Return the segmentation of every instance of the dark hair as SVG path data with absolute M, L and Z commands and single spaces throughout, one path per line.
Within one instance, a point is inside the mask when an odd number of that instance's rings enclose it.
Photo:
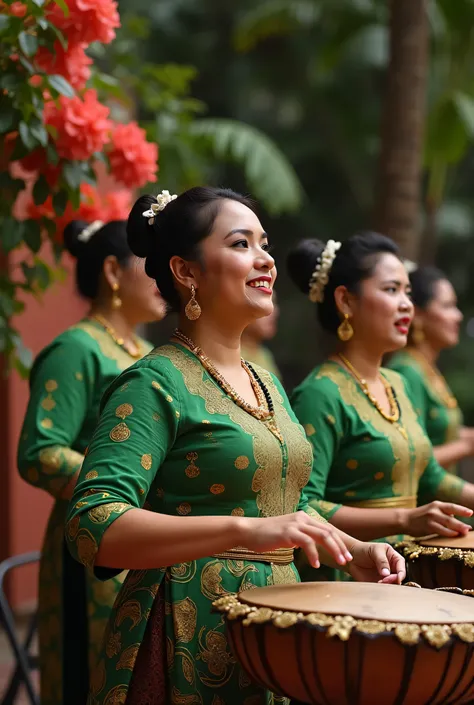
M 132 254 L 127 242 L 126 221 L 113 221 L 106 224 L 96 231 L 85 241 L 81 241 L 80 236 L 90 224 L 86 222 L 77 220 L 69 223 L 64 230 L 64 246 L 77 259 L 76 270 L 76 282 L 79 293 L 85 298 L 93 300 L 98 296 L 104 261 L 109 256 L 115 256 L 121 265 L 125 267 Z
M 318 317 L 323 329 L 335 333 L 341 321 L 335 302 L 334 294 L 336 287 L 345 286 L 351 293 L 357 293 L 362 281 L 372 276 L 375 267 L 381 254 L 388 253 L 399 256 L 398 246 L 388 237 L 372 232 L 365 232 L 353 236 L 344 241 L 337 253 L 330 271 L 328 281 L 324 289 L 324 301 L 317 304 Z M 309 286 L 312 275 L 326 245 L 320 240 L 302 240 L 289 254 L 287 260 L 287 267 L 289 275 L 298 288 L 305 294 L 309 294 Z
M 415 269 L 410 275 L 410 281 L 412 289 L 411 295 L 414 305 L 422 309 L 426 308 L 435 296 L 435 286 L 438 281 L 447 279 L 446 275 L 440 270 L 432 266 L 425 266 Z
M 206 187 L 195 187 L 186 191 L 167 204 L 165 208 L 155 216 L 153 224 L 149 224 L 148 219 L 142 215 L 158 200 L 150 195 L 141 196 L 133 206 L 127 223 L 128 243 L 133 253 L 146 259 L 145 269 L 148 275 L 155 280 L 158 288 L 172 311 L 179 311 L 181 302 L 169 264 L 171 257 L 178 256 L 191 261 L 199 261 L 200 253 L 199 244 L 210 234 L 223 200 L 232 200 L 240 203 L 255 211 L 251 201 L 243 196 L 229 189 Z

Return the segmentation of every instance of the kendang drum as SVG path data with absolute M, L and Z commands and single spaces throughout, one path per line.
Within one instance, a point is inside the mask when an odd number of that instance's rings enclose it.
M 401 586 L 365 583 L 321 582 L 258 588 L 223 597 L 214 603 L 214 608 L 225 616 L 229 640 L 235 656 L 243 668 L 254 681 L 276 694 L 304 703 L 320 705 L 432 705 L 470 703 L 474 698 L 474 600 L 467 596 Z
M 437 588 L 442 587 L 459 588 L 463 590 L 474 590 L 474 531 L 462 537 L 446 538 L 437 536 L 428 539 L 402 543 L 396 547 L 404 556 L 407 562 L 407 569 L 408 579 L 417 583 L 424 588 Z

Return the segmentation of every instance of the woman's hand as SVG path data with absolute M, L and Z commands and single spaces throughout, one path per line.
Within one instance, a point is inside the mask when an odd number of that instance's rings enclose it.
M 448 537 L 463 536 L 470 530 L 469 526 L 455 518 L 455 515 L 463 517 L 472 517 L 473 511 L 463 506 L 451 503 L 438 501 L 434 501 L 429 504 L 424 505 L 415 509 L 403 510 L 404 514 L 402 521 L 403 532 L 415 537 L 419 537 L 434 534 Z
M 265 552 L 281 548 L 301 548 L 305 553 L 310 564 L 316 568 L 321 567 L 317 547 L 318 545 L 325 549 L 334 559 L 338 565 L 343 566 L 352 559 L 352 555 L 347 548 L 338 530 L 330 524 L 320 521 L 300 511 L 295 513 L 271 518 L 241 518 L 241 524 L 242 536 L 241 545 L 250 550 L 257 552 Z
M 350 547 L 353 555 L 353 560 L 348 567 L 348 572 L 356 581 L 365 582 L 395 583 L 400 585 L 406 576 L 406 570 L 405 561 L 403 557 L 395 551 L 393 547 L 386 543 L 373 543 L 357 541 Z

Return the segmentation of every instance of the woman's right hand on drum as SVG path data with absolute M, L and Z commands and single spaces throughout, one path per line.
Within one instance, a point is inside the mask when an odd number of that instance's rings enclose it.
M 316 519 L 302 511 L 296 513 L 269 518 L 241 518 L 241 525 L 243 532 L 242 543 L 247 549 L 257 552 L 265 552 L 281 548 L 301 548 L 305 553 L 310 564 L 316 568 L 320 568 L 320 561 L 317 546 L 321 546 L 333 557 L 337 564 L 342 566 L 351 561 L 352 557 L 337 529 L 330 524 Z
M 472 510 L 460 505 L 446 502 L 434 501 L 429 504 L 413 509 L 403 510 L 404 514 L 402 522 L 403 528 L 403 532 L 414 537 L 419 537 L 434 534 L 447 537 L 453 537 L 466 534 L 470 530 L 469 526 L 455 518 L 455 516 L 468 517 L 472 516 Z

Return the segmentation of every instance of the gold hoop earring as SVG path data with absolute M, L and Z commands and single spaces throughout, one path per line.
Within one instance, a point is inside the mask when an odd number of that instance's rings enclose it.
M 119 290 L 119 286 L 117 282 L 112 285 L 113 296 L 112 294 L 112 300 L 111 304 L 113 309 L 117 310 L 117 309 L 121 308 L 122 304 L 122 300 L 118 294 Z
M 185 308 L 185 315 L 189 320 L 194 321 L 198 319 L 201 315 L 202 311 L 200 306 L 195 297 L 196 291 L 193 284 L 191 287 L 191 297 Z
M 354 334 L 354 330 L 349 320 L 349 314 L 345 313 L 344 315 L 344 319 L 339 326 L 337 330 L 337 334 L 339 338 L 342 342 L 348 342 L 352 338 Z

